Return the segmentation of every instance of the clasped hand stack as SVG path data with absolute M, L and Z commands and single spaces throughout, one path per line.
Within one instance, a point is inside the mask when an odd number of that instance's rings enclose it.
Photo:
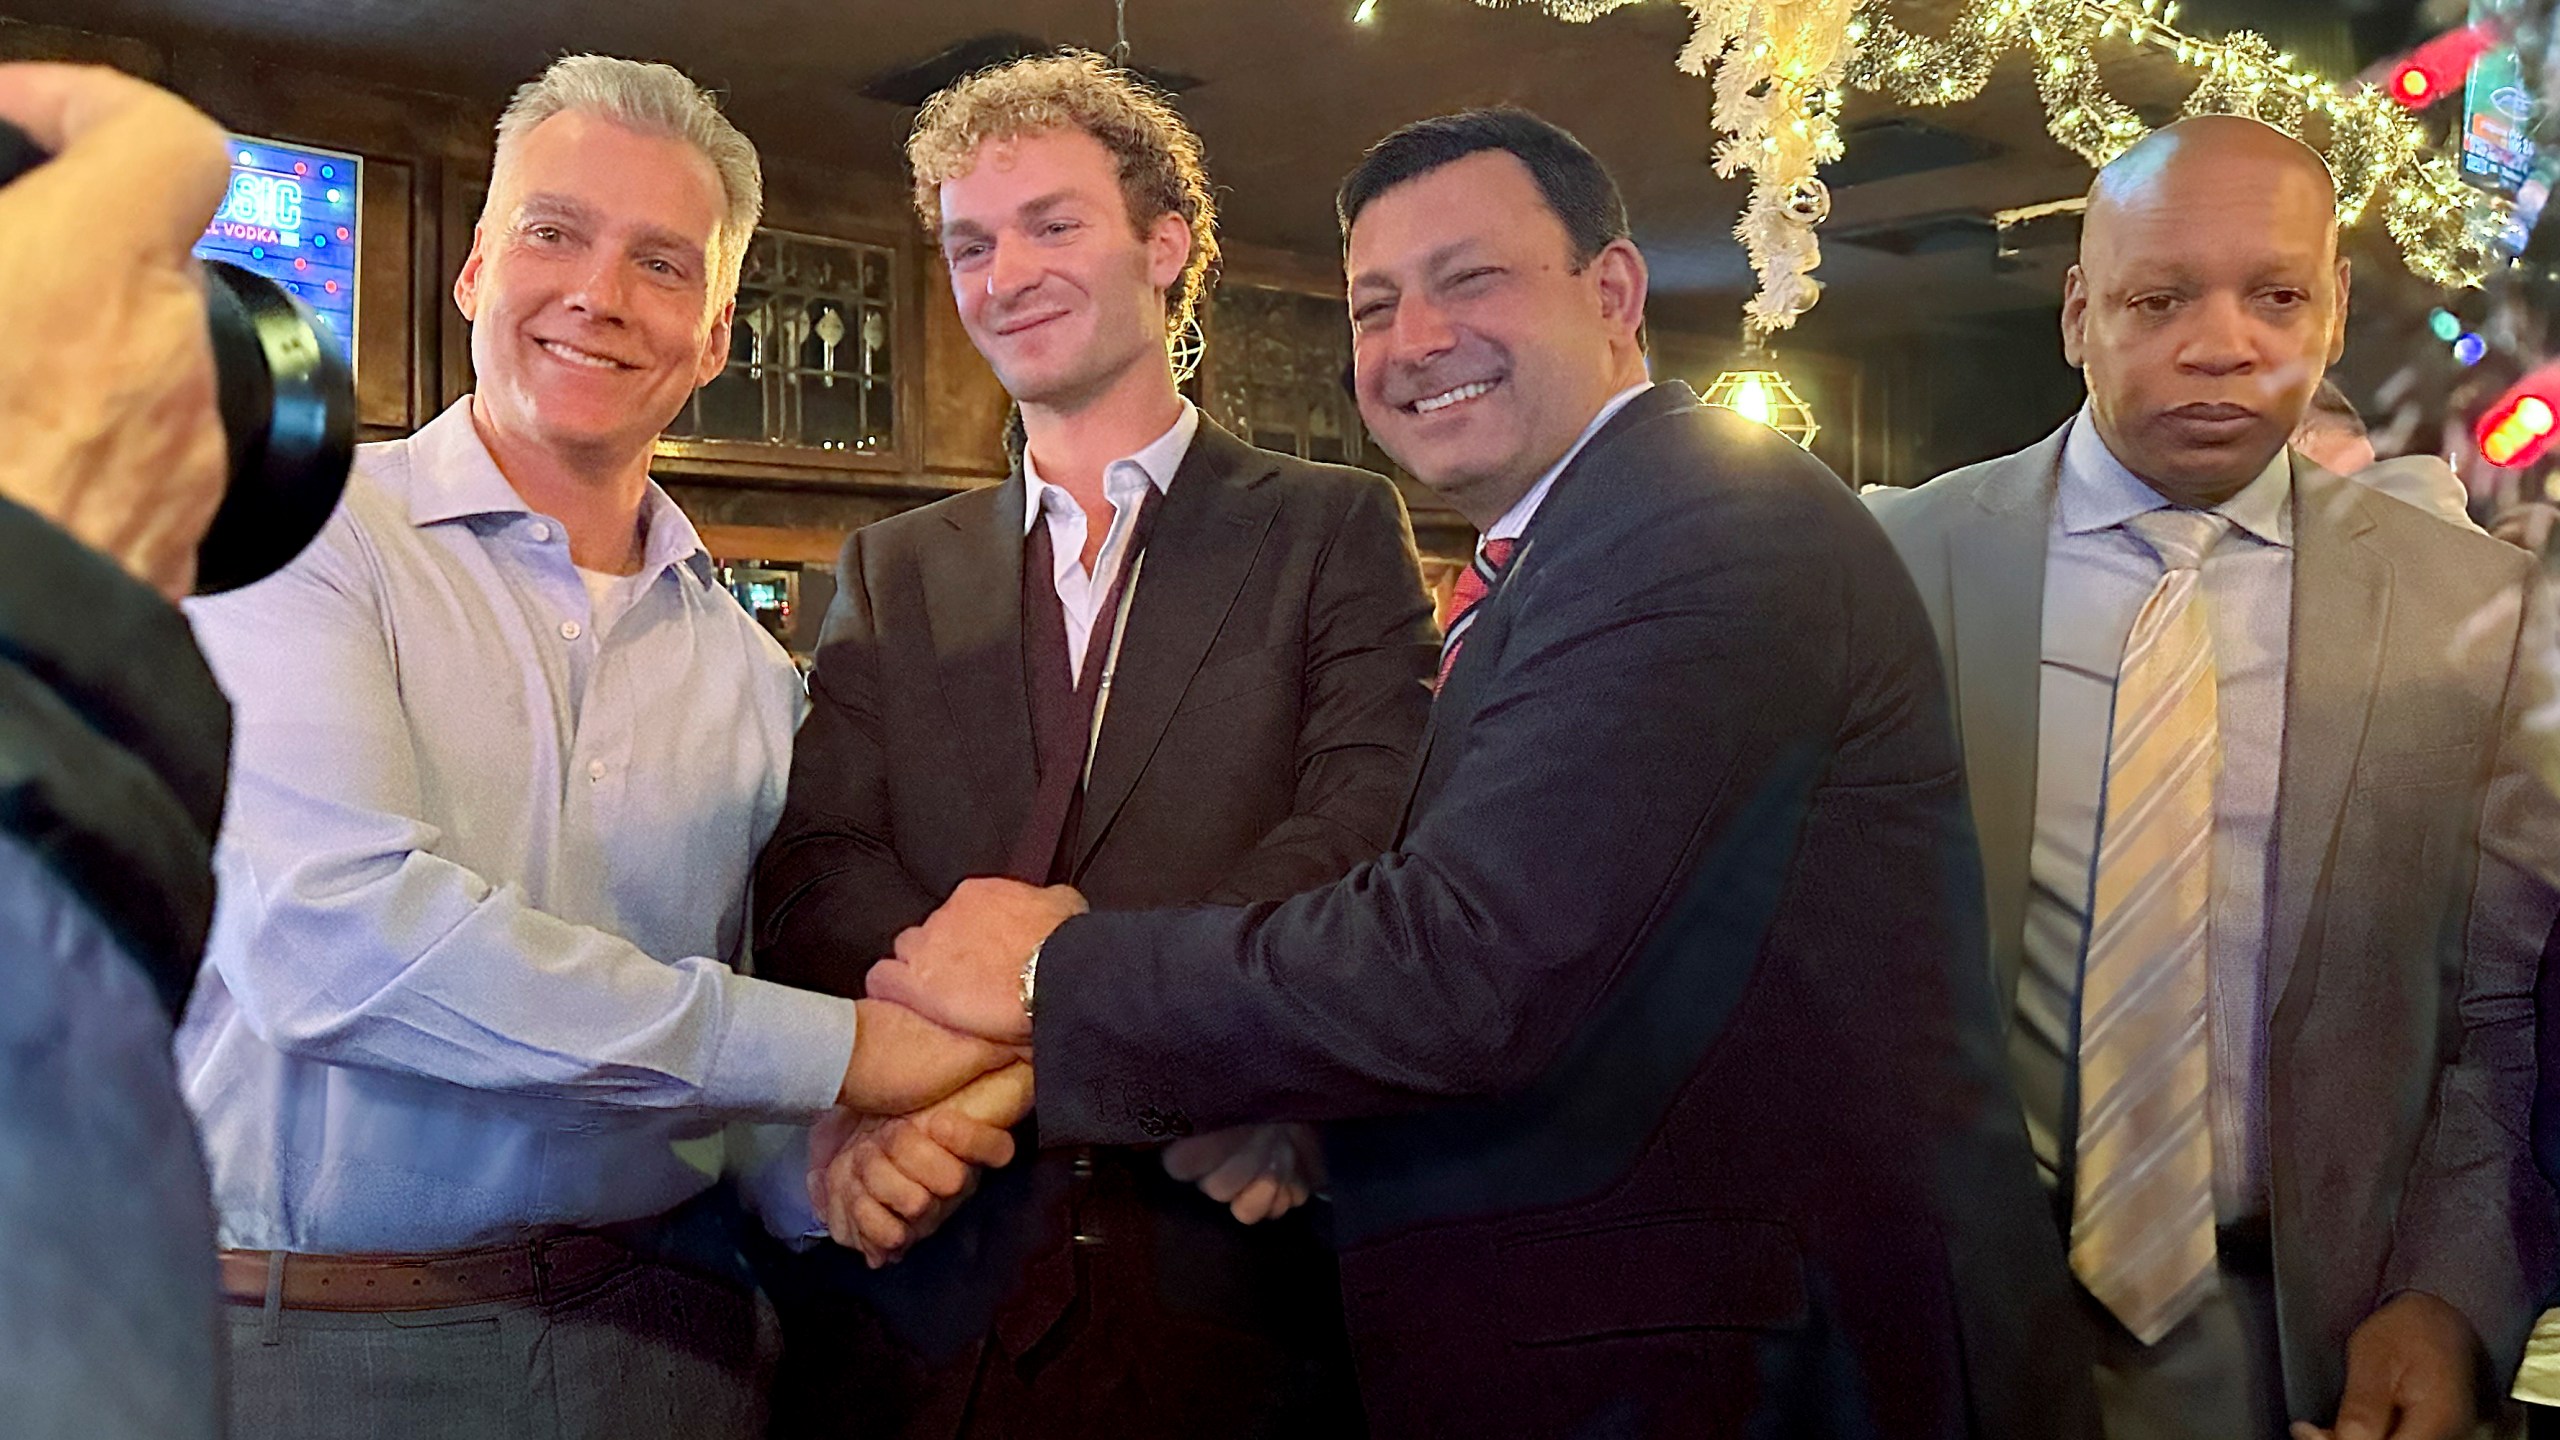
M 835 1240 L 859 1251 L 874 1269 L 893 1262 L 941 1225 L 974 1190 L 981 1170 L 1010 1163 L 1016 1151 L 1011 1129 L 1029 1113 L 1034 1099 L 1031 1018 L 1022 1007 L 1021 974 L 1029 954 L 1060 924 L 1089 908 L 1076 889 L 986 878 L 965 881 L 932 917 L 896 937 L 894 955 L 873 967 L 859 1012 L 855 1050 L 835 1109 L 811 1128 L 808 1157 L 809 1198 Z M 1240 1127 L 1176 1141 L 1163 1152 L 1166 1171 L 1227 1206 L 1242 1224 L 1275 1218 L 1304 1202 L 1322 1182 L 1320 1153 L 1308 1126 L 1274 1124 Z

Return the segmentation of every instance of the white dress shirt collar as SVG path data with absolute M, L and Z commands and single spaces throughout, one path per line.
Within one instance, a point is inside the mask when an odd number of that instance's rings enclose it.
M 1188 398 L 1180 398 L 1180 414 L 1168 430 L 1140 450 L 1105 467 L 1104 493 L 1116 509 L 1127 510 L 1130 501 L 1143 497 L 1143 488 L 1151 483 L 1158 492 L 1166 492 L 1198 431 L 1201 413 Z M 1026 538 L 1044 510 L 1060 510 L 1080 516 L 1081 508 L 1064 488 L 1039 477 L 1034 459 L 1026 447 L 1022 462 L 1025 482 L 1025 510 L 1021 527 Z
M 410 462 L 404 473 L 410 521 L 420 527 L 490 516 L 519 517 L 519 524 L 538 520 L 552 527 L 566 547 L 565 527 L 532 509 L 509 482 L 490 454 L 471 417 L 471 397 L 464 396 L 408 438 Z M 640 514 L 645 550 L 640 573 L 649 576 L 682 561 L 699 585 L 708 586 L 713 579 L 711 561 L 692 522 L 653 479 L 647 483 Z
M 1516 538 L 1524 532 L 1557 478 L 1602 427 L 1630 401 L 1651 387 L 1654 382 L 1649 379 L 1618 393 L 1605 403 L 1568 449 L 1509 510 L 1485 532 L 1483 539 Z
M 2062 480 L 2057 501 L 2060 521 L 2067 533 L 2079 534 L 2118 527 L 2135 516 L 2171 506 L 2171 502 L 2121 463 L 2102 438 L 2086 404 L 2072 421 L 2065 445 Z M 2256 477 L 2234 496 L 2212 509 L 2265 544 L 2291 547 L 2291 469 L 2287 451 L 2280 449 Z

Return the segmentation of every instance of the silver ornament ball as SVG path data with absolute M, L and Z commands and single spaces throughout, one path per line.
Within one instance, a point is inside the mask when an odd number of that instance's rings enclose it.
M 1820 178 L 1808 177 L 1791 186 L 1784 200 L 1784 209 L 1791 219 L 1807 225 L 1818 225 L 1828 218 L 1831 207 L 1831 196 L 1827 186 Z

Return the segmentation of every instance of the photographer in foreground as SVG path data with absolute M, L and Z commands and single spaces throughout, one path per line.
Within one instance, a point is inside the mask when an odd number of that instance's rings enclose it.
M 210 121 L 162 91 L 109 71 L 50 65 L 0 65 L 0 117 L 53 157 L 0 192 L 0 480 L 0 1235 L 1 1412 L 17 1437 L 198 1437 L 217 1433 L 215 1321 L 207 1183 L 170 1062 L 171 1026 L 183 1005 L 212 911 L 210 848 L 222 804 L 229 713 L 171 600 L 191 587 L 197 544 L 223 495 L 225 454 L 203 296 L 189 250 L 224 192 L 224 137 Z

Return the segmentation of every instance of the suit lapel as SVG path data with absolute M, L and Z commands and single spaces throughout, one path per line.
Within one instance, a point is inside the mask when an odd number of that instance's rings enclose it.
M 1163 498 L 1132 593 L 1121 667 L 1114 673 L 1087 783 L 1074 869 L 1084 864 L 1129 796 L 1234 604 L 1279 507 L 1280 491 L 1265 482 L 1278 471 L 1271 458 L 1233 438 L 1204 416 L 1191 446 Z M 1099 623 L 1091 644 L 1108 646 L 1109 636 Z
M 2357 761 L 2383 658 L 2392 583 L 2390 562 L 2364 538 L 2374 525 L 2357 486 L 2298 460 L 2293 461 L 2294 571 L 2276 827 L 2276 876 L 2268 948 L 2270 1015 L 2284 1008 L 2298 975 L 2317 965 L 2297 965 L 2313 896 L 2319 888 Z
M 1036 752 L 1023 659 L 1022 611 L 1025 481 L 1019 470 L 1001 485 L 944 508 L 942 518 L 951 529 L 917 562 L 937 674 L 990 829 L 985 854 L 1003 855 L 1030 814 L 1036 783 Z
M 1971 800 L 1985 876 L 1994 969 L 2007 1015 L 2023 960 L 2024 911 L 2034 830 L 2040 713 L 2042 607 L 2048 538 L 2066 429 L 1987 472 L 1972 498 L 1978 510 L 1947 530 L 1946 578 L 1951 604 L 1951 669 Z

